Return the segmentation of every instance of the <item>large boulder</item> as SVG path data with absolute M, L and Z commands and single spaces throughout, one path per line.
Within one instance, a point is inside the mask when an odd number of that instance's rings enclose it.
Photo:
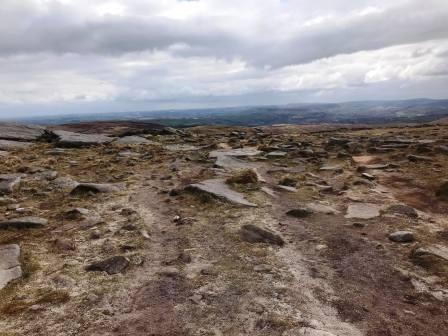
M 10 140 L 25 141 L 33 141 L 37 140 L 46 135 L 46 130 L 44 127 L 33 125 L 24 125 L 12 123 L 0 123 L 0 139 Z
M 102 134 L 84 134 L 66 131 L 60 130 L 55 130 L 53 132 L 57 139 L 58 145 L 62 147 L 85 147 L 105 144 L 109 143 L 115 139 Z
M 23 142 L 10 140 L 6 140 L 0 139 L 0 150 L 5 151 L 11 151 L 16 150 L 25 149 L 31 146 L 33 144 L 30 142 Z
M 20 247 L 14 243 L 9 245 L 0 245 L 0 289 L 4 288 L 8 283 L 22 276 L 22 271 L 19 259 L 20 257 Z

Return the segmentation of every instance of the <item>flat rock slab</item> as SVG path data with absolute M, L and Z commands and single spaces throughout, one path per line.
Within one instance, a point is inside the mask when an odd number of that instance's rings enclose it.
M 127 136 L 120 138 L 113 142 L 116 144 L 123 145 L 142 144 L 153 144 L 155 143 L 145 138 L 138 136 Z
M 186 190 L 205 192 L 217 198 L 234 204 L 253 207 L 258 206 L 255 204 L 250 202 L 244 198 L 244 195 L 231 189 L 230 188 L 223 179 L 212 179 L 189 185 Z
M 182 152 L 195 151 L 200 149 L 199 147 L 191 145 L 185 144 L 170 144 L 172 145 L 168 145 L 164 146 L 165 149 L 171 151 L 177 152 L 178 151 Z
M 58 145 L 64 147 L 82 147 L 98 145 L 106 144 L 111 142 L 115 139 L 102 134 L 84 134 L 66 131 L 58 130 L 52 131 L 57 136 Z
M 430 245 L 432 246 L 425 247 L 421 247 L 417 249 L 413 252 L 413 257 L 417 257 L 430 256 L 438 258 L 446 262 L 448 262 L 448 247 L 440 245 Z
M 116 256 L 109 258 L 102 261 L 95 262 L 85 268 L 88 271 L 102 271 L 106 272 L 110 275 L 116 274 L 118 273 L 122 273 L 129 267 L 130 263 L 126 257 L 122 256 Z
M 218 150 L 212 151 L 209 153 L 209 157 L 213 158 L 214 157 L 223 156 L 221 155 L 228 156 L 242 157 L 255 156 L 261 154 L 262 152 L 257 149 L 258 148 L 252 147 L 245 147 L 243 148 L 232 149 L 226 150 Z
M 124 185 L 120 184 L 111 184 L 89 183 L 78 183 L 75 188 L 71 191 L 71 194 L 76 195 L 74 194 L 95 193 L 109 193 L 118 192 L 124 190 Z
M 216 157 L 216 159 L 215 166 L 220 168 L 231 169 L 246 169 L 253 168 L 256 166 L 255 165 L 236 158 L 234 157 L 224 155 L 220 155 Z
M 273 245 L 283 246 L 285 243 L 282 237 L 270 231 L 251 224 L 243 226 L 240 230 L 239 234 L 242 240 L 251 243 L 265 243 Z
M 4 288 L 8 283 L 22 276 L 22 271 L 19 259 L 20 257 L 20 247 L 14 243 L 9 245 L 0 245 L 0 289 Z
M 306 206 L 306 207 L 314 212 L 319 213 L 327 214 L 331 214 L 335 215 L 340 213 L 338 210 L 328 205 L 326 205 L 318 203 L 308 203 Z
M 2 174 L 4 175 L 0 175 L 0 195 L 10 194 L 14 191 L 19 188 L 22 176 L 24 175 L 20 174 Z
M 33 141 L 37 140 L 42 137 L 46 134 L 46 128 L 34 125 L 26 125 L 11 123 L 0 123 L 0 139 L 12 140 L 27 141 Z
M 38 217 L 19 217 L 21 218 L 16 218 L 5 220 L 0 220 L 0 229 L 4 229 L 9 228 L 11 227 L 20 229 L 25 228 L 37 228 L 44 227 L 48 222 L 46 219 Z
M 345 218 L 368 219 L 374 218 L 380 216 L 380 211 L 382 207 L 378 205 L 370 203 L 353 203 L 348 205 L 347 212 Z
M 25 149 L 34 144 L 30 142 L 22 142 L 10 140 L 4 140 L 0 139 L 0 150 L 5 151 L 10 151 L 22 149 Z

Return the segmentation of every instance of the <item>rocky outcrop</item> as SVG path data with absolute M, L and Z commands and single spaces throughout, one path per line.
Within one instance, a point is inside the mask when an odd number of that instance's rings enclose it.
M 35 141 L 45 136 L 47 131 L 44 127 L 33 125 L 26 125 L 11 123 L 0 123 L 0 139 L 10 140 L 25 141 Z
M 100 134 L 84 134 L 60 130 L 56 130 L 52 132 L 56 137 L 57 145 L 63 147 L 85 147 L 106 144 L 112 142 L 114 139 L 108 136 Z
M 0 150 L 7 151 L 12 151 L 16 150 L 25 149 L 33 145 L 32 144 L 31 142 L 22 142 L 10 140 L 4 140 L 0 139 Z

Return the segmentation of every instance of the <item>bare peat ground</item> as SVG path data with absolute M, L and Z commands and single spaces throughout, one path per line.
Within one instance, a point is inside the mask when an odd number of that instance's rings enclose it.
M 52 151 L 58 144 L 36 143 L 30 149 L 11 151 L 0 164 L 2 174 L 24 174 L 19 186 L 0 198 L 1 220 L 35 215 L 49 220 L 48 224 L 39 228 L 0 228 L 0 245 L 16 244 L 20 245 L 23 276 L 0 290 L 0 335 L 309 335 L 313 336 L 390 335 L 446 335 L 448 330 L 448 260 L 442 256 L 448 241 L 448 202 L 438 191 L 448 177 L 447 127 L 434 125 L 425 127 L 312 132 L 302 132 L 288 126 L 262 129 L 197 127 L 177 134 L 150 136 L 151 144 L 119 145 L 115 144 L 63 150 L 60 154 Z M 231 177 L 237 182 L 227 186 L 258 206 L 246 207 L 217 198 L 212 193 L 184 190 L 191 183 Z M 112 274 L 88 271 L 88 265 L 114 256 L 126 257 L 127 266 Z M 91 182 L 125 186 L 113 192 L 72 193 L 70 180 L 80 182 Z M 246 225 L 252 225 L 281 237 L 283 244 L 274 239 L 256 243 L 241 232 Z M 414 239 L 406 242 L 391 241 L 389 235 L 397 231 L 411 231 Z M 234 156 L 233 149 L 257 148 L 260 153 Z M 242 173 L 241 165 L 257 172 L 255 181 Z M 416 253 L 420 247 L 434 253 Z M 286 213 L 293 209 L 297 210 L 293 216 Z M 218 156 L 209 154 L 218 149 Z

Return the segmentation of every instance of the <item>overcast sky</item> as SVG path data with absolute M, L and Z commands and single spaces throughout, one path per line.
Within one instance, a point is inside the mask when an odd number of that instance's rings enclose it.
M 0 117 L 39 114 L 96 112 L 289 103 L 294 102 L 324 102 L 371 99 L 448 98 L 448 0 L 176 0 L 0 0 Z

